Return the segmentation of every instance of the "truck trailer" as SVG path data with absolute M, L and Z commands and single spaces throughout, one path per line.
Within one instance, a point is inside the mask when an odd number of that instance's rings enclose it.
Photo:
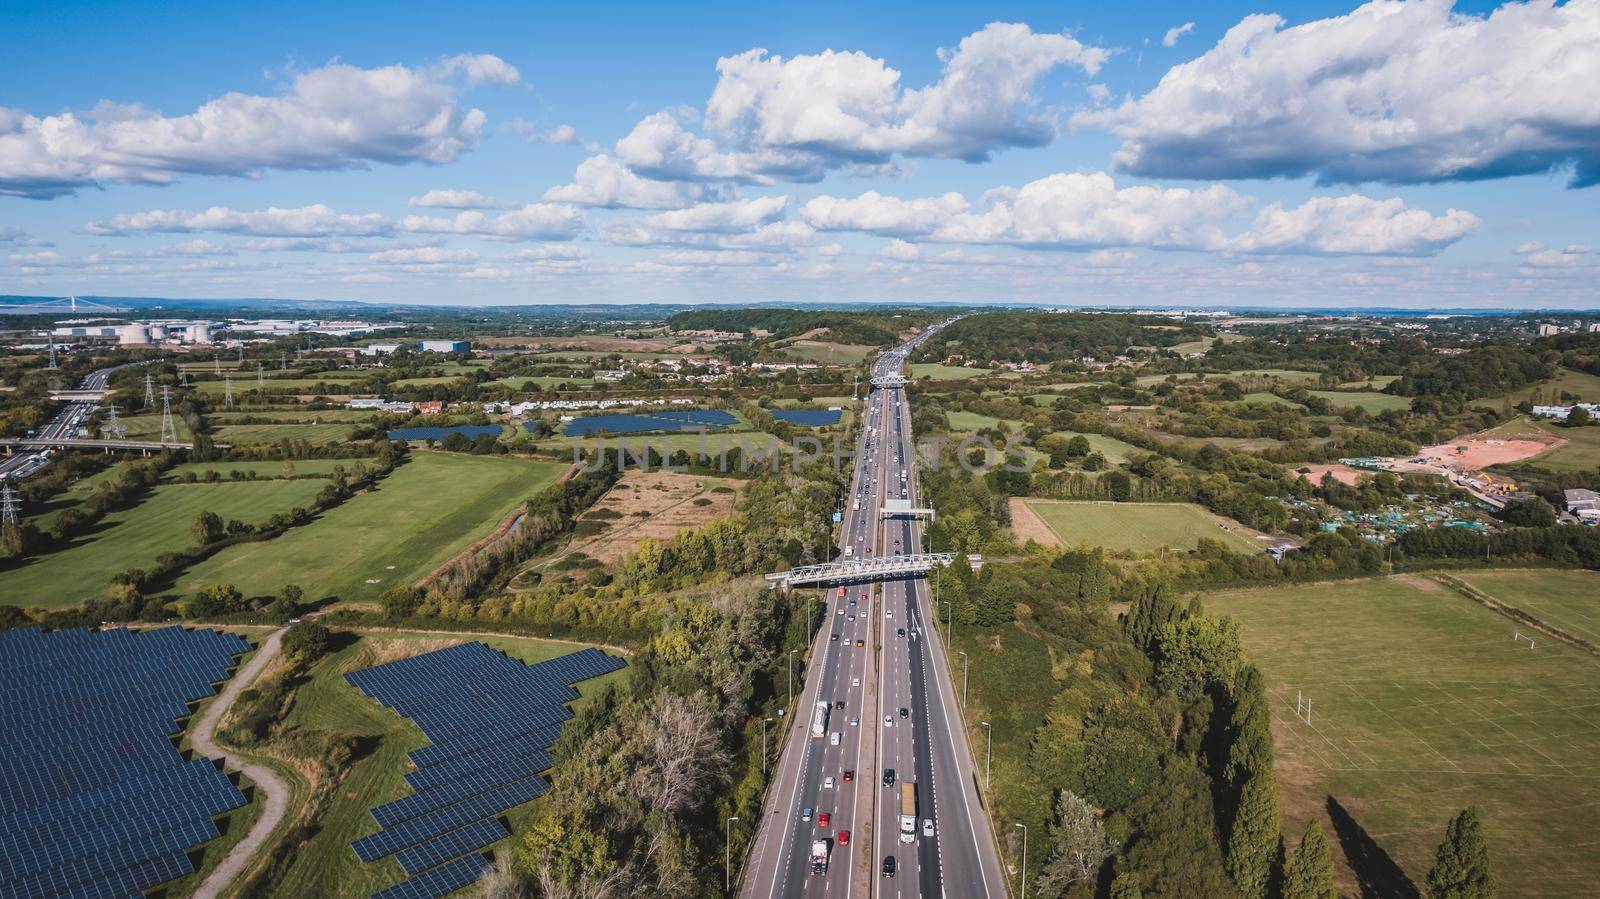
M 914 782 L 902 782 L 901 786 L 900 827 L 900 843 L 910 843 L 915 839 L 916 823 L 916 792 Z

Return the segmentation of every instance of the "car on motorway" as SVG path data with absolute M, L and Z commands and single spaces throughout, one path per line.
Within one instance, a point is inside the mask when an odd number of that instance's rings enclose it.
M 839 846 L 848 846 L 850 839 L 850 830 L 843 830 L 838 832 L 837 842 Z
M 925 837 L 932 837 L 934 834 L 934 823 L 932 818 L 924 818 L 922 822 L 922 835 Z
M 905 638 L 906 634 L 906 630 L 903 628 L 897 628 L 897 637 Z M 838 635 L 834 635 L 836 640 Z
M 845 699 L 837 699 L 835 702 L 835 708 L 842 711 L 845 707 Z
M 856 620 L 856 616 L 854 612 L 849 612 L 846 616 L 848 621 L 852 621 Z
M 838 642 L 840 638 L 840 634 L 836 632 L 831 634 L 831 642 Z
M 894 856 L 890 855 L 884 857 L 881 869 L 882 876 L 887 877 L 895 877 L 897 869 L 897 861 Z
M 859 676 L 853 676 L 851 679 L 851 687 L 859 687 L 861 684 Z
M 859 638 L 855 642 L 856 647 L 864 647 L 864 640 Z
M 843 599 L 846 595 L 846 587 L 840 586 L 838 596 Z
M 841 739 L 841 732 L 831 732 L 829 739 L 830 746 L 839 746 Z
M 885 608 L 885 617 L 889 618 L 893 618 L 893 610 L 889 608 Z
M 908 719 L 910 714 L 908 708 L 904 707 L 900 707 L 898 711 L 900 718 L 904 719 Z
M 805 822 L 811 821 L 813 816 L 813 807 L 803 807 L 801 814 L 801 820 Z
M 844 769 L 842 776 L 842 780 L 845 782 L 853 782 L 855 773 L 853 769 Z
M 885 715 L 883 719 L 883 725 L 885 728 L 889 728 L 893 726 L 893 718 L 889 715 Z
M 882 783 L 884 787 L 891 787 L 895 784 L 896 774 L 895 769 L 891 768 L 885 768 L 882 777 Z
M 859 716 L 851 716 L 850 721 L 850 726 L 859 726 L 860 720 Z
M 845 611 L 844 607 L 840 606 L 836 611 L 836 615 L 843 615 Z
M 824 778 L 823 789 L 832 789 L 835 785 L 835 780 L 831 775 Z

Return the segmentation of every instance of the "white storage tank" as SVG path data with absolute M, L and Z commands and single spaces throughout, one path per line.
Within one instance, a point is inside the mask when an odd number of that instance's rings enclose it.
M 188 342 L 198 344 L 208 344 L 212 342 L 212 334 L 210 322 L 196 322 L 188 325 L 185 330 L 185 337 Z
M 149 326 L 143 324 L 135 323 L 122 326 L 118 330 L 118 339 L 120 345 L 143 345 L 152 343 Z

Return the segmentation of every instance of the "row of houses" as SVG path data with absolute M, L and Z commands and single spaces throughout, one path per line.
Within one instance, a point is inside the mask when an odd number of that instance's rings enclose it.
M 1547 405 L 1536 405 L 1531 407 L 1531 414 L 1537 418 L 1546 418 L 1564 421 L 1568 418 L 1573 408 L 1583 408 L 1589 413 L 1592 419 L 1600 420 L 1600 404 L 1592 403 L 1577 403 L 1569 406 Z
M 508 414 L 520 417 L 536 412 L 549 411 L 572 411 L 657 406 L 692 406 L 698 401 L 691 398 L 643 398 L 639 399 L 572 399 L 519 402 L 515 403 L 489 402 L 482 404 L 482 410 L 489 414 Z

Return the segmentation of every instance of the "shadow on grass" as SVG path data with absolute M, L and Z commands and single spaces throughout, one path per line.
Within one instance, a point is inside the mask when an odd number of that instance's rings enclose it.
M 1331 794 L 1327 799 L 1327 809 L 1345 858 L 1356 876 L 1360 896 L 1405 899 L 1420 899 L 1421 894 L 1415 884 L 1394 860 Z

